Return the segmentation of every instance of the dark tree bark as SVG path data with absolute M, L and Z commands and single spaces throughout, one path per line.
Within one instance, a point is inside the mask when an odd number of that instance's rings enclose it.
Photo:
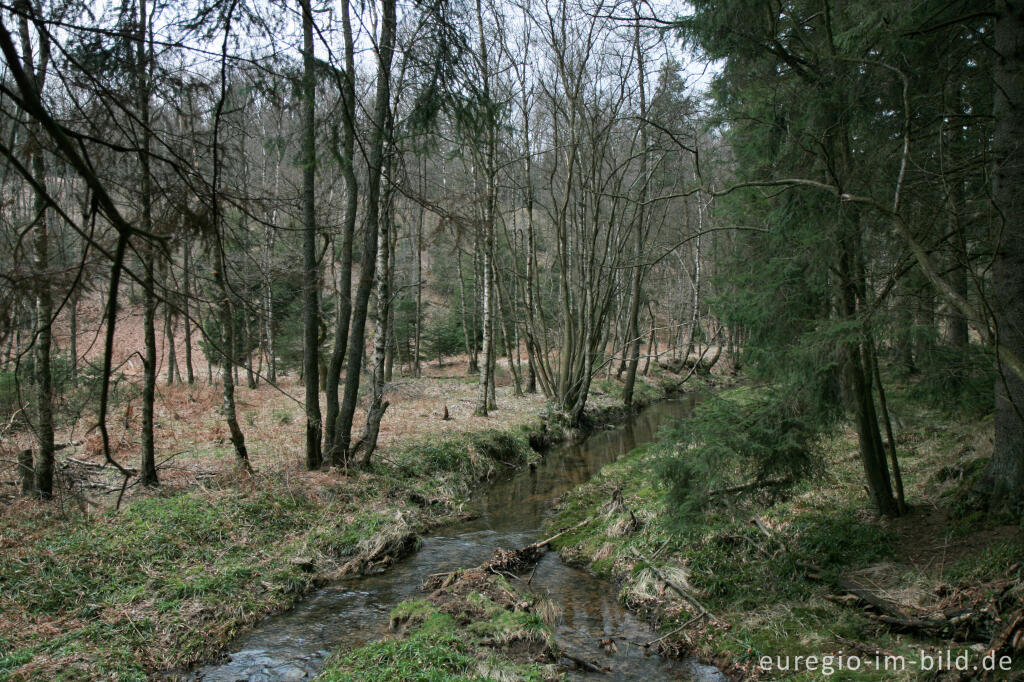
M 415 323 L 412 364 L 412 375 L 418 379 L 421 375 L 421 348 L 423 315 L 422 298 L 423 290 L 422 269 L 423 232 L 425 212 L 424 208 L 421 204 L 418 209 L 418 215 L 415 238 L 415 278 L 416 296 Z M 426 160 L 424 156 L 420 177 L 420 191 L 424 196 L 426 192 Z
M 77 341 L 78 329 L 77 314 L 79 298 L 78 294 L 72 294 L 68 302 L 69 310 L 69 351 L 71 366 L 70 370 L 72 384 L 77 385 L 78 379 L 78 354 Z
M 634 26 L 634 52 L 637 60 L 640 106 L 640 158 L 641 194 L 634 226 L 635 233 L 634 250 L 635 263 L 631 271 L 630 296 L 627 331 L 627 349 L 628 360 L 623 395 L 623 404 L 631 408 L 640 354 L 639 314 L 641 291 L 643 250 L 645 219 L 644 203 L 647 198 L 647 158 L 648 144 L 647 127 L 643 122 L 646 118 L 645 62 L 641 41 L 640 18 L 638 1 L 634 0 L 633 7 L 636 20 Z
M 155 320 L 156 316 L 155 269 L 156 249 L 148 244 L 142 251 L 144 311 L 143 320 L 144 350 L 144 376 L 142 392 L 142 416 L 141 439 L 142 458 L 140 472 L 142 483 L 146 486 L 158 485 L 155 461 L 154 428 L 154 410 L 157 363 Z M 150 163 L 150 72 L 148 31 L 147 0 L 138 2 L 136 61 L 135 66 L 136 71 L 137 103 L 141 128 L 141 144 L 139 153 L 141 225 L 146 232 L 152 232 L 152 179 Z
M 18 479 L 20 480 L 20 488 L 22 496 L 32 496 L 35 492 L 35 485 L 33 463 L 33 453 L 31 449 L 27 449 L 19 451 L 17 458 Z
M 46 164 L 41 140 L 42 128 L 38 123 L 32 123 L 30 135 L 35 139 L 31 156 L 32 172 L 40 186 L 35 194 L 33 208 L 34 217 L 33 236 L 33 266 L 35 281 L 35 315 L 36 325 L 34 367 L 36 402 L 36 426 L 37 447 L 34 464 L 35 493 L 46 500 L 52 496 L 54 455 L 53 378 L 51 369 L 53 305 L 50 278 L 50 242 L 46 192 Z M 35 56 L 28 17 L 34 12 L 29 2 L 15 3 L 21 13 L 18 18 L 22 52 L 21 57 L 22 67 L 32 86 L 39 92 L 43 91 L 50 55 L 49 40 L 44 32 L 38 33 L 38 56 Z
M 316 250 L 317 229 L 315 211 L 315 174 L 316 156 L 315 133 L 315 60 L 313 42 L 313 24 L 310 0 L 300 0 L 303 26 L 303 57 L 304 69 L 302 82 L 303 94 L 302 174 L 303 180 L 303 329 L 303 375 L 305 387 L 306 441 L 305 447 L 306 467 L 310 470 L 319 468 L 322 462 L 321 443 L 322 426 L 319 399 L 319 342 L 318 325 L 319 319 L 318 280 Z
M 221 345 L 223 402 L 222 412 L 228 426 L 231 440 L 235 451 L 236 467 L 244 474 L 252 471 L 243 434 L 238 423 L 234 394 L 235 384 L 233 373 L 236 366 L 234 320 L 230 290 L 227 284 L 227 263 L 224 241 L 224 224 L 220 201 L 221 150 L 219 136 L 224 107 L 227 97 L 227 52 L 231 31 L 232 13 L 230 10 L 225 18 L 224 37 L 221 50 L 219 96 L 214 113 L 212 163 L 212 175 L 210 205 L 215 241 L 215 261 L 213 277 L 220 299 L 218 309 L 222 331 Z
M 343 219 L 337 289 L 337 310 L 333 348 L 326 380 L 326 457 L 332 466 L 342 466 L 344 454 L 339 446 L 337 427 L 339 408 L 338 396 L 341 371 L 346 357 L 352 304 L 351 293 L 352 249 L 358 201 L 358 186 L 355 171 L 355 119 L 354 44 L 348 0 L 342 0 L 341 8 L 345 46 L 345 71 L 342 92 L 343 115 L 342 120 L 343 129 L 341 154 L 339 159 L 345 183 L 345 213 Z
M 192 356 L 192 321 L 190 312 L 191 284 L 190 280 L 191 272 L 190 253 L 191 249 L 187 239 L 183 246 L 183 306 L 184 328 L 186 379 L 189 385 L 193 385 L 195 380 Z
M 862 343 L 855 339 L 843 339 L 839 351 L 841 360 L 846 398 L 849 409 L 853 412 L 858 437 L 860 457 L 865 473 L 869 495 L 878 512 L 884 516 L 894 517 L 899 515 L 899 508 L 892 491 L 885 451 L 883 447 L 872 392 L 872 383 L 866 354 L 862 352 Z M 840 227 L 845 233 L 840 240 L 840 251 L 836 268 L 840 278 L 839 305 L 841 315 L 848 320 L 856 320 L 858 315 L 857 302 L 858 292 L 864 288 L 857 279 L 857 244 L 860 238 L 855 232 L 856 224 L 847 224 Z
M 155 465 L 154 424 L 154 410 L 157 360 L 155 326 L 156 302 L 154 290 L 155 282 L 153 262 L 155 255 L 151 247 L 146 249 L 143 258 L 144 320 L 143 324 L 144 342 L 144 376 L 142 392 L 142 415 L 141 438 L 142 458 L 140 472 L 143 484 L 148 486 L 159 485 Z M 144 224 L 149 210 L 149 202 L 143 199 Z M 143 179 L 144 195 L 149 187 Z M 148 174 L 143 170 L 143 178 Z
M 347 461 L 351 438 L 351 429 L 357 398 L 364 353 L 366 313 L 374 278 L 380 217 L 380 205 L 384 142 L 389 136 L 388 131 L 392 59 L 395 45 L 396 11 L 395 0 L 381 0 L 382 20 L 377 52 L 377 78 L 370 139 L 367 148 L 368 177 L 363 249 L 360 274 L 352 320 L 344 391 L 337 430 L 337 447 L 341 448 L 340 455 Z
M 164 305 L 164 331 L 167 347 L 167 386 L 173 385 L 176 378 L 179 383 L 181 382 L 181 375 L 177 360 L 174 330 L 174 325 L 175 317 L 173 307 L 169 305 Z
M 1005 353 L 1024 359 L 1024 146 L 1024 20 L 1024 2 L 1014 0 L 999 2 L 999 14 L 995 23 L 994 44 L 997 55 L 995 70 L 994 134 L 993 145 L 996 164 L 993 191 L 993 198 L 1002 221 L 1001 237 L 996 246 L 993 268 L 992 304 L 997 346 L 1001 347 L 999 372 L 995 389 L 995 445 L 992 458 L 983 478 L 992 510 L 1007 510 L 1020 517 L 1024 505 L 1024 378 L 1001 360 Z

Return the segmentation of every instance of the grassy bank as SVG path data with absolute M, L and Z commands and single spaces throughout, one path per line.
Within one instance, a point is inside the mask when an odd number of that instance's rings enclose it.
M 391 634 L 383 640 L 335 657 L 318 679 L 331 682 L 348 681 L 388 682 L 392 680 L 427 681 L 496 679 L 503 680 L 549 680 L 562 678 L 555 666 L 557 655 L 552 632 L 542 615 L 551 610 L 542 602 L 502 576 L 478 570 L 461 572 L 451 583 L 439 587 L 423 599 L 402 602 L 391 614 Z
M 253 424 L 272 419 L 267 442 L 254 441 L 256 476 L 240 481 L 223 458 L 207 456 L 219 446 L 196 435 L 196 454 L 183 456 L 192 484 L 165 484 L 155 491 L 134 491 L 120 511 L 83 511 L 70 496 L 49 504 L 17 499 L 0 510 L 0 679 L 143 679 L 159 671 L 180 670 L 217 656 L 231 639 L 267 615 L 287 609 L 313 587 L 343 575 L 378 571 L 415 548 L 418 533 L 463 516 L 462 504 L 481 483 L 539 457 L 533 449 L 573 435 L 533 397 L 521 404 L 504 395 L 497 419 L 472 419 L 453 408 L 453 422 L 440 422 L 434 412 L 418 406 L 425 392 L 437 390 L 432 386 L 402 389 L 412 397 L 402 416 L 419 417 L 422 429 L 407 421 L 383 443 L 371 470 L 364 472 L 307 472 L 298 470 L 299 452 L 284 460 L 288 439 L 275 430 L 292 426 L 300 417 L 279 404 L 254 406 Z M 617 389 L 597 393 L 587 414 L 594 424 L 621 418 Z M 662 384 L 640 382 L 643 403 L 661 396 Z M 449 405 L 465 381 L 447 379 Z
M 516 432 L 486 431 L 464 433 L 428 443 L 413 441 L 394 448 L 368 472 L 349 475 L 326 473 L 292 478 L 284 474 L 258 475 L 246 482 L 214 480 L 202 488 L 136 500 L 122 511 L 88 515 L 41 506 L 5 510 L 0 582 L 0 679 L 144 678 L 154 671 L 181 668 L 215 655 L 231 638 L 266 614 L 286 609 L 313 586 L 340 575 L 378 570 L 414 549 L 418 532 L 461 516 L 458 502 L 476 484 L 503 469 L 523 465 L 532 455 L 525 430 Z
M 871 511 L 863 485 L 855 433 L 848 429 L 816 442 L 814 455 L 823 462 L 825 474 L 801 484 L 783 499 L 737 497 L 709 507 L 698 521 L 680 523 L 669 510 L 662 477 L 664 460 L 684 455 L 670 438 L 638 451 L 603 470 L 596 478 L 567 496 L 551 527 L 565 527 L 593 517 L 593 522 L 557 541 L 563 556 L 619 583 L 625 603 L 646 615 L 666 636 L 661 645 L 670 652 L 692 652 L 740 677 L 821 679 L 824 656 L 832 656 L 833 679 L 920 679 L 935 674 L 921 671 L 922 657 L 952 650 L 954 657 L 967 651 L 970 666 L 979 665 L 991 639 L 1009 626 L 1024 601 L 1021 587 L 1024 540 L 1017 526 L 1000 526 L 968 511 L 962 494 L 991 451 L 991 420 L 962 420 L 904 400 L 894 397 L 901 418 L 898 440 L 911 514 L 896 520 L 881 520 Z M 945 622 L 947 626 L 924 627 L 886 622 L 886 614 L 845 588 L 863 586 L 868 597 L 879 596 L 911 620 Z M 886 655 L 905 658 L 904 670 L 896 657 L 888 670 L 878 670 L 875 651 L 883 668 Z M 818 656 L 810 670 L 806 657 L 794 673 L 795 656 Z M 790 670 L 780 671 L 777 656 L 790 656 Z M 1018 652 L 1012 663 L 1019 672 L 1024 662 Z M 771 656 L 771 671 L 761 664 Z M 843 656 L 848 669 L 837 669 Z

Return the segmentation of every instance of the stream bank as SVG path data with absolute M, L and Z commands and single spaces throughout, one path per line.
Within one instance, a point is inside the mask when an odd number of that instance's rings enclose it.
M 388 627 L 406 612 L 425 612 L 414 603 L 426 598 L 420 587 L 434 574 L 480 564 L 501 548 L 519 548 L 540 540 L 541 527 L 553 511 L 553 502 L 559 495 L 587 481 L 604 466 L 653 437 L 662 423 L 692 410 L 693 397 L 655 403 L 618 427 L 594 431 L 588 439 L 552 448 L 541 461 L 489 484 L 467 505 L 474 518 L 440 528 L 422 537 L 419 550 L 381 574 L 343 579 L 319 590 L 284 615 L 268 619 L 234 642 L 227 661 L 195 670 L 194 678 L 208 681 L 245 679 L 256 680 L 301 679 L 318 673 L 331 653 L 341 662 L 341 672 L 354 678 L 400 675 L 418 646 L 441 646 L 446 634 L 435 627 L 439 622 L 429 613 L 415 621 L 408 637 L 395 639 Z M 651 639 L 649 628 L 623 608 L 607 583 L 562 563 L 554 552 L 545 554 L 530 577 L 530 592 L 555 605 L 560 616 L 550 630 L 557 651 L 612 671 L 612 679 L 718 679 L 717 673 L 690 662 L 650 655 L 647 648 L 637 645 Z M 440 669 L 425 672 L 423 679 L 443 679 L 447 673 Z M 460 672 L 471 677 L 483 674 L 474 667 Z M 488 617 L 476 627 L 487 630 Z
M 546 423 L 539 397 L 514 398 L 509 389 L 498 388 L 501 409 L 488 419 L 469 418 L 461 397 L 467 379 L 430 379 L 402 383 L 399 390 L 412 394 L 401 414 L 421 422 L 402 421 L 368 472 L 304 471 L 291 434 L 300 415 L 283 403 L 245 403 L 245 423 L 274 439 L 251 442 L 256 475 L 239 480 L 229 463 L 202 449 L 216 446 L 215 432 L 173 435 L 176 443 L 194 437 L 193 451 L 168 464 L 180 472 L 211 472 L 176 483 L 168 476 L 159 488 L 137 492 L 121 509 L 86 512 L 69 503 L 48 505 L 22 498 L 0 508 L 0 680 L 73 679 L 145 679 L 158 674 L 181 675 L 196 664 L 216 659 L 232 641 L 272 614 L 286 612 L 344 574 L 377 573 L 414 548 L 420 534 L 467 517 L 464 500 L 491 481 L 539 460 L 528 441 Z M 610 390 L 594 399 L 591 413 L 597 423 L 613 418 L 617 396 Z M 453 421 L 440 422 L 440 407 L 444 399 L 460 402 L 451 406 Z M 644 400 L 658 397 L 662 389 L 652 381 L 644 384 Z M 189 397 L 182 395 L 176 408 L 185 419 Z M 206 389 L 188 387 L 202 398 Z
M 799 484 L 787 496 L 740 496 L 706 507 L 698 518 L 685 522 L 667 504 L 663 475 L 665 463 L 686 453 L 671 434 L 610 464 L 591 480 L 564 495 L 548 530 L 583 525 L 553 541 L 564 560 L 620 585 L 622 602 L 664 634 L 658 645 L 669 654 L 688 654 L 742 679 L 822 679 L 821 661 L 856 658 L 861 669 L 836 672 L 836 680 L 935 679 L 935 673 L 921 669 L 921 652 L 965 654 L 973 667 L 993 645 L 1012 657 L 1015 673 L 991 679 L 1024 679 L 1024 650 L 1011 651 L 1015 625 L 1024 615 L 1024 532 L 971 512 L 964 495 L 992 450 L 991 420 L 946 415 L 893 391 L 893 401 L 903 420 L 899 440 L 901 462 L 911 514 L 897 519 L 878 519 L 865 493 L 855 431 L 848 426 L 821 438 L 814 450 L 828 474 Z M 904 658 L 906 670 L 879 670 L 875 664 L 875 652 Z M 792 661 L 816 656 L 820 669 L 794 671 Z M 970 671 L 945 673 L 940 679 L 976 679 Z M 725 396 L 753 389 L 739 388 L 719 393 Z M 779 657 L 791 667 L 779 670 Z

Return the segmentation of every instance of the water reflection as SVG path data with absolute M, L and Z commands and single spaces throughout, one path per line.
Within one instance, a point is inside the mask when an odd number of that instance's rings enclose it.
M 421 594 L 419 587 L 429 574 L 480 564 L 498 547 L 519 547 L 540 539 L 540 527 L 552 513 L 552 502 L 562 493 L 590 479 L 603 466 L 639 445 L 651 441 L 662 423 L 689 414 L 694 404 L 694 396 L 657 403 L 617 428 L 594 433 L 583 442 L 554 448 L 535 469 L 522 471 L 485 489 L 472 504 L 480 514 L 473 520 L 443 528 L 424 539 L 421 550 L 383 574 L 344 581 L 319 590 L 289 612 L 266 620 L 257 628 L 239 637 L 227 663 L 199 668 L 190 678 L 211 681 L 260 680 L 302 680 L 316 675 L 331 650 L 356 647 L 381 638 L 387 629 L 389 612 L 398 602 Z M 560 647 L 610 670 L 599 679 L 638 680 L 642 679 L 701 680 L 723 679 L 716 670 L 689 662 L 651 656 L 635 643 L 653 639 L 650 629 L 622 607 L 612 585 L 565 565 L 551 552 L 539 563 L 531 585 L 557 603 L 563 615 L 555 633 Z M 569 672 L 573 677 L 587 677 L 586 672 Z

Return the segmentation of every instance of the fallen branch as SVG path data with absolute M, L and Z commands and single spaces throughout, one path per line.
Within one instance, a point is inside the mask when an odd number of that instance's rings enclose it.
M 971 612 L 962 612 L 953 617 L 917 616 L 909 613 L 897 603 L 875 593 L 865 586 L 842 576 L 829 577 L 829 572 L 818 565 L 798 559 L 798 564 L 807 571 L 807 577 L 822 582 L 830 583 L 868 605 L 881 615 L 875 616 L 875 620 L 903 630 L 920 632 L 927 635 L 937 635 L 971 619 L 975 615 Z M 788 553 L 790 549 L 781 539 L 769 530 L 756 515 L 751 521 L 764 535 L 776 542 Z M 842 602 L 841 597 L 835 600 Z
M 705 614 L 701 613 L 669 632 L 662 635 L 656 639 L 644 643 L 640 646 L 649 647 L 664 640 L 669 637 L 680 632 L 705 616 Z
M 547 538 L 539 542 L 534 543 L 523 548 L 524 550 L 534 548 L 538 549 L 549 544 L 553 541 L 566 534 L 579 529 L 587 525 L 595 519 L 591 516 L 586 519 Z
M 570 661 L 580 668 L 592 673 L 605 674 L 606 670 L 586 660 L 563 651 L 562 656 Z
M 687 590 L 678 584 L 663 573 L 648 559 L 634 548 L 632 552 L 635 557 L 643 561 L 659 579 L 674 590 L 686 601 L 693 607 L 698 610 L 700 615 L 708 617 L 723 626 L 728 626 L 727 622 L 712 613 L 698 600 Z
M 477 570 L 500 574 L 520 572 L 537 563 L 543 554 L 542 549 L 558 538 L 582 527 L 593 521 L 595 517 L 588 518 L 545 539 L 517 549 L 509 550 L 502 548 L 497 548 L 489 560 L 475 567 L 468 569 L 457 569 L 453 571 L 430 574 L 424 584 L 426 588 L 435 589 L 449 585 L 456 577 L 466 570 Z
M 1024 648 L 1024 613 L 1018 613 L 1015 619 L 1011 621 L 1008 627 L 994 637 L 991 642 L 986 655 L 992 657 L 1004 653 L 1010 653 L 1019 648 Z
M 783 478 L 781 479 L 757 480 L 743 484 L 709 491 L 707 496 L 711 497 L 746 492 L 757 489 L 779 487 L 787 485 L 793 482 L 791 478 Z
M 105 463 L 90 462 L 72 457 L 67 457 L 65 462 L 70 462 L 85 467 L 97 469 L 106 469 L 117 468 L 122 473 L 126 473 L 130 475 L 137 475 L 137 470 L 133 468 L 121 467 L 115 467 Z

